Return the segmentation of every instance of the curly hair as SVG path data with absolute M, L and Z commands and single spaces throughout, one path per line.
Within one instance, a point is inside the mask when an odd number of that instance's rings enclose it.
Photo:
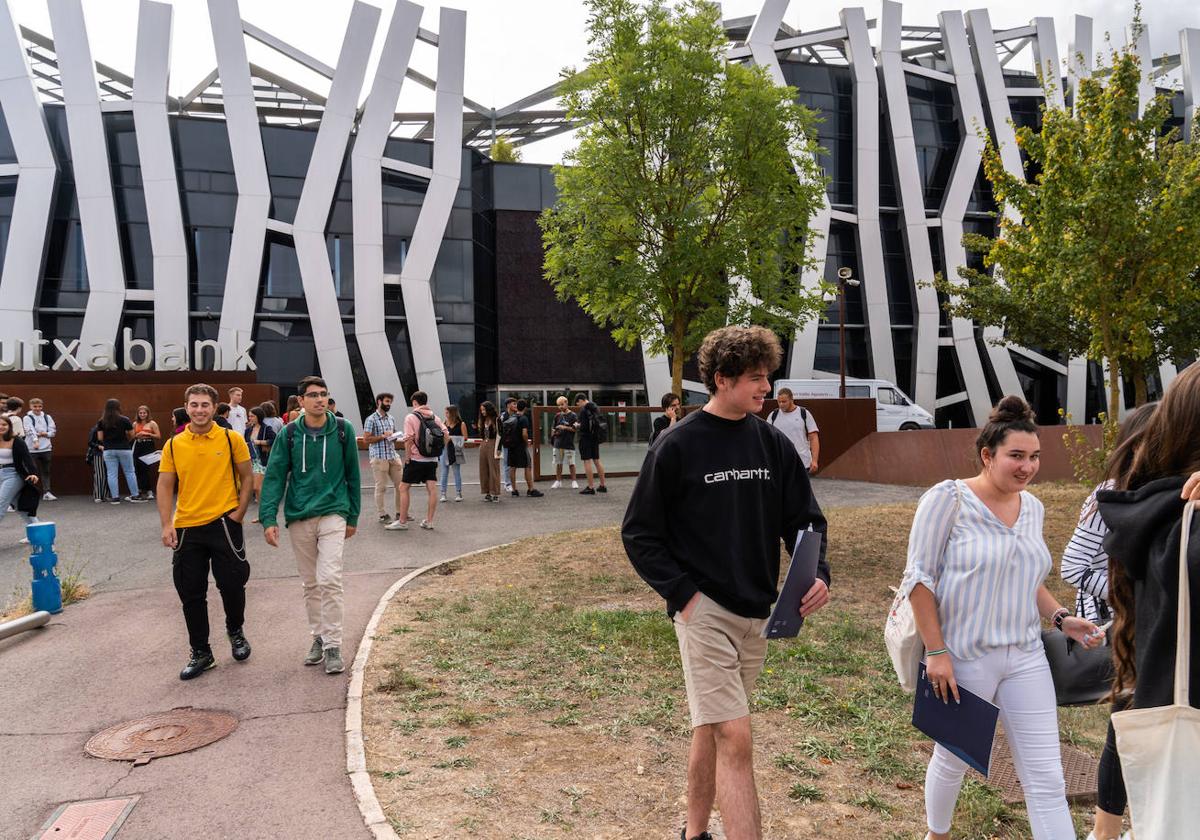
M 765 369 L 768 374 L 777 369 L 782 361 L 783 353 L 779 340 L 771 330 L 760 326 L 728 326 L 710 332 L 705 338 L 697 354 L 701 380 L 712 395 L 717 392 L 716 374 L 731 378 L 737 377 L 749 371 Z

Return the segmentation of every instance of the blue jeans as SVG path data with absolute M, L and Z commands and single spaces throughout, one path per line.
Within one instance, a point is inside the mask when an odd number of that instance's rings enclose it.
M 0 470 L 0 521 L 4 519 L 10 505 L 14 504 L 26 481 L 20 476 L 15 467 L 7 466 Z M 36 519 L 23 512 L 19 513 L 27 523 L 36 521 Z
M 120 498 L 119 491 L 118 469 L 123 472 L 131 497 L 140 494 L 134 467 L 133 449 L 110 449 L 106 448 L 103 453 L 103 459 L 105 464 L 110 495 L 115 500 Z
M 449 447 L 454 445 L 448 441 L 439 458 L 440 470 L 440 490 L 442 495 L 445 495 L 449 477 L 449 470 L 453 469 L 456 492 L 460 496 L 462 491 L 461 460 L 457 460 L 452 464 L 447 463 Z

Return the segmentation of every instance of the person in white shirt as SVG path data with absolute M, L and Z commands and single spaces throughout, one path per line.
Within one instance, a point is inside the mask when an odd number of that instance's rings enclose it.
M 816 422 L 811 413 L 795 403 L 792 391 L 786 387 L 779 389 L 777 396 L 778 408 L 769 415 L 768 422 L 780 429 L 794 444 L 803 464 L 810 474 L 818 472 L 819 466 L 819 430 Z
M 242 404 L 243 389 L 236 386 L 228 390 L 230 411 L 227 418 L 232 430 L 240 435 L 244 435 L 248 423 L 247 410 Z
M 41 398 L 34 397 L 30 400 L 28 413 L 23 418 L 24 435 L 39 478 L 40 485 L 43 491 L 43 500 L 55 502 L 56 498 L 51 491 L 51 464 L 53 439 L 56 434 L 56 426 L 52 417 L 44 412 L 44 405 Z

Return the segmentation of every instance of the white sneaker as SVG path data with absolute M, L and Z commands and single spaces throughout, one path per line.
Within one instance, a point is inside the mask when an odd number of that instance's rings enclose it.
M 456 494 L 456 496 L 454 500 L 456 502 L 462 502 L 463 498 L 461 494 Z
M 384 530 L 396 531 L 397 530 L 408 530 L 408 525 L 404 520 L 397 519 L 384 526 Z
M 425 519 L 420 522 L 420 528 L 427 530 L 433 530 L 434 526 L 432 523 Z
M 562 485 L 560 480 L 555 480 L 552 484 L 550 489 L 559 489 Z
M 26 545 L 30 544 L 30 542 L 29 538 L 25 537 L 24 537 L 19 540 L 19 544 Z
M 1118 840 L 1132 840 L 1132 834 L 1129 832 L 1124 832 L 1119 836 Z M 1096 840 L 1096 837 L 1094 831 L 1087 836 L 1086 840 Z
M 574 489 L 578 489 L 579 487 L 578 482 L 574 480 L 572 480 L 571 484 L 571 488 Z
M 440 502 L 446 502 L 447 498 L 445 494 L 442 494 L 439 499 Z
M 56 501 L 58 498 L 49 492 L 45 492 L 43 496 L 43 501 Z

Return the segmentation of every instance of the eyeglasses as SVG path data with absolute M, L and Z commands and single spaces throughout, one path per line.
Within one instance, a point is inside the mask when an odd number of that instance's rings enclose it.
M 321 391 L 319 392 L 307 392 L 303 394 L 303 398 L 312 399 L 325 398 L 329 397 L 329 392 L 325 391 Z

